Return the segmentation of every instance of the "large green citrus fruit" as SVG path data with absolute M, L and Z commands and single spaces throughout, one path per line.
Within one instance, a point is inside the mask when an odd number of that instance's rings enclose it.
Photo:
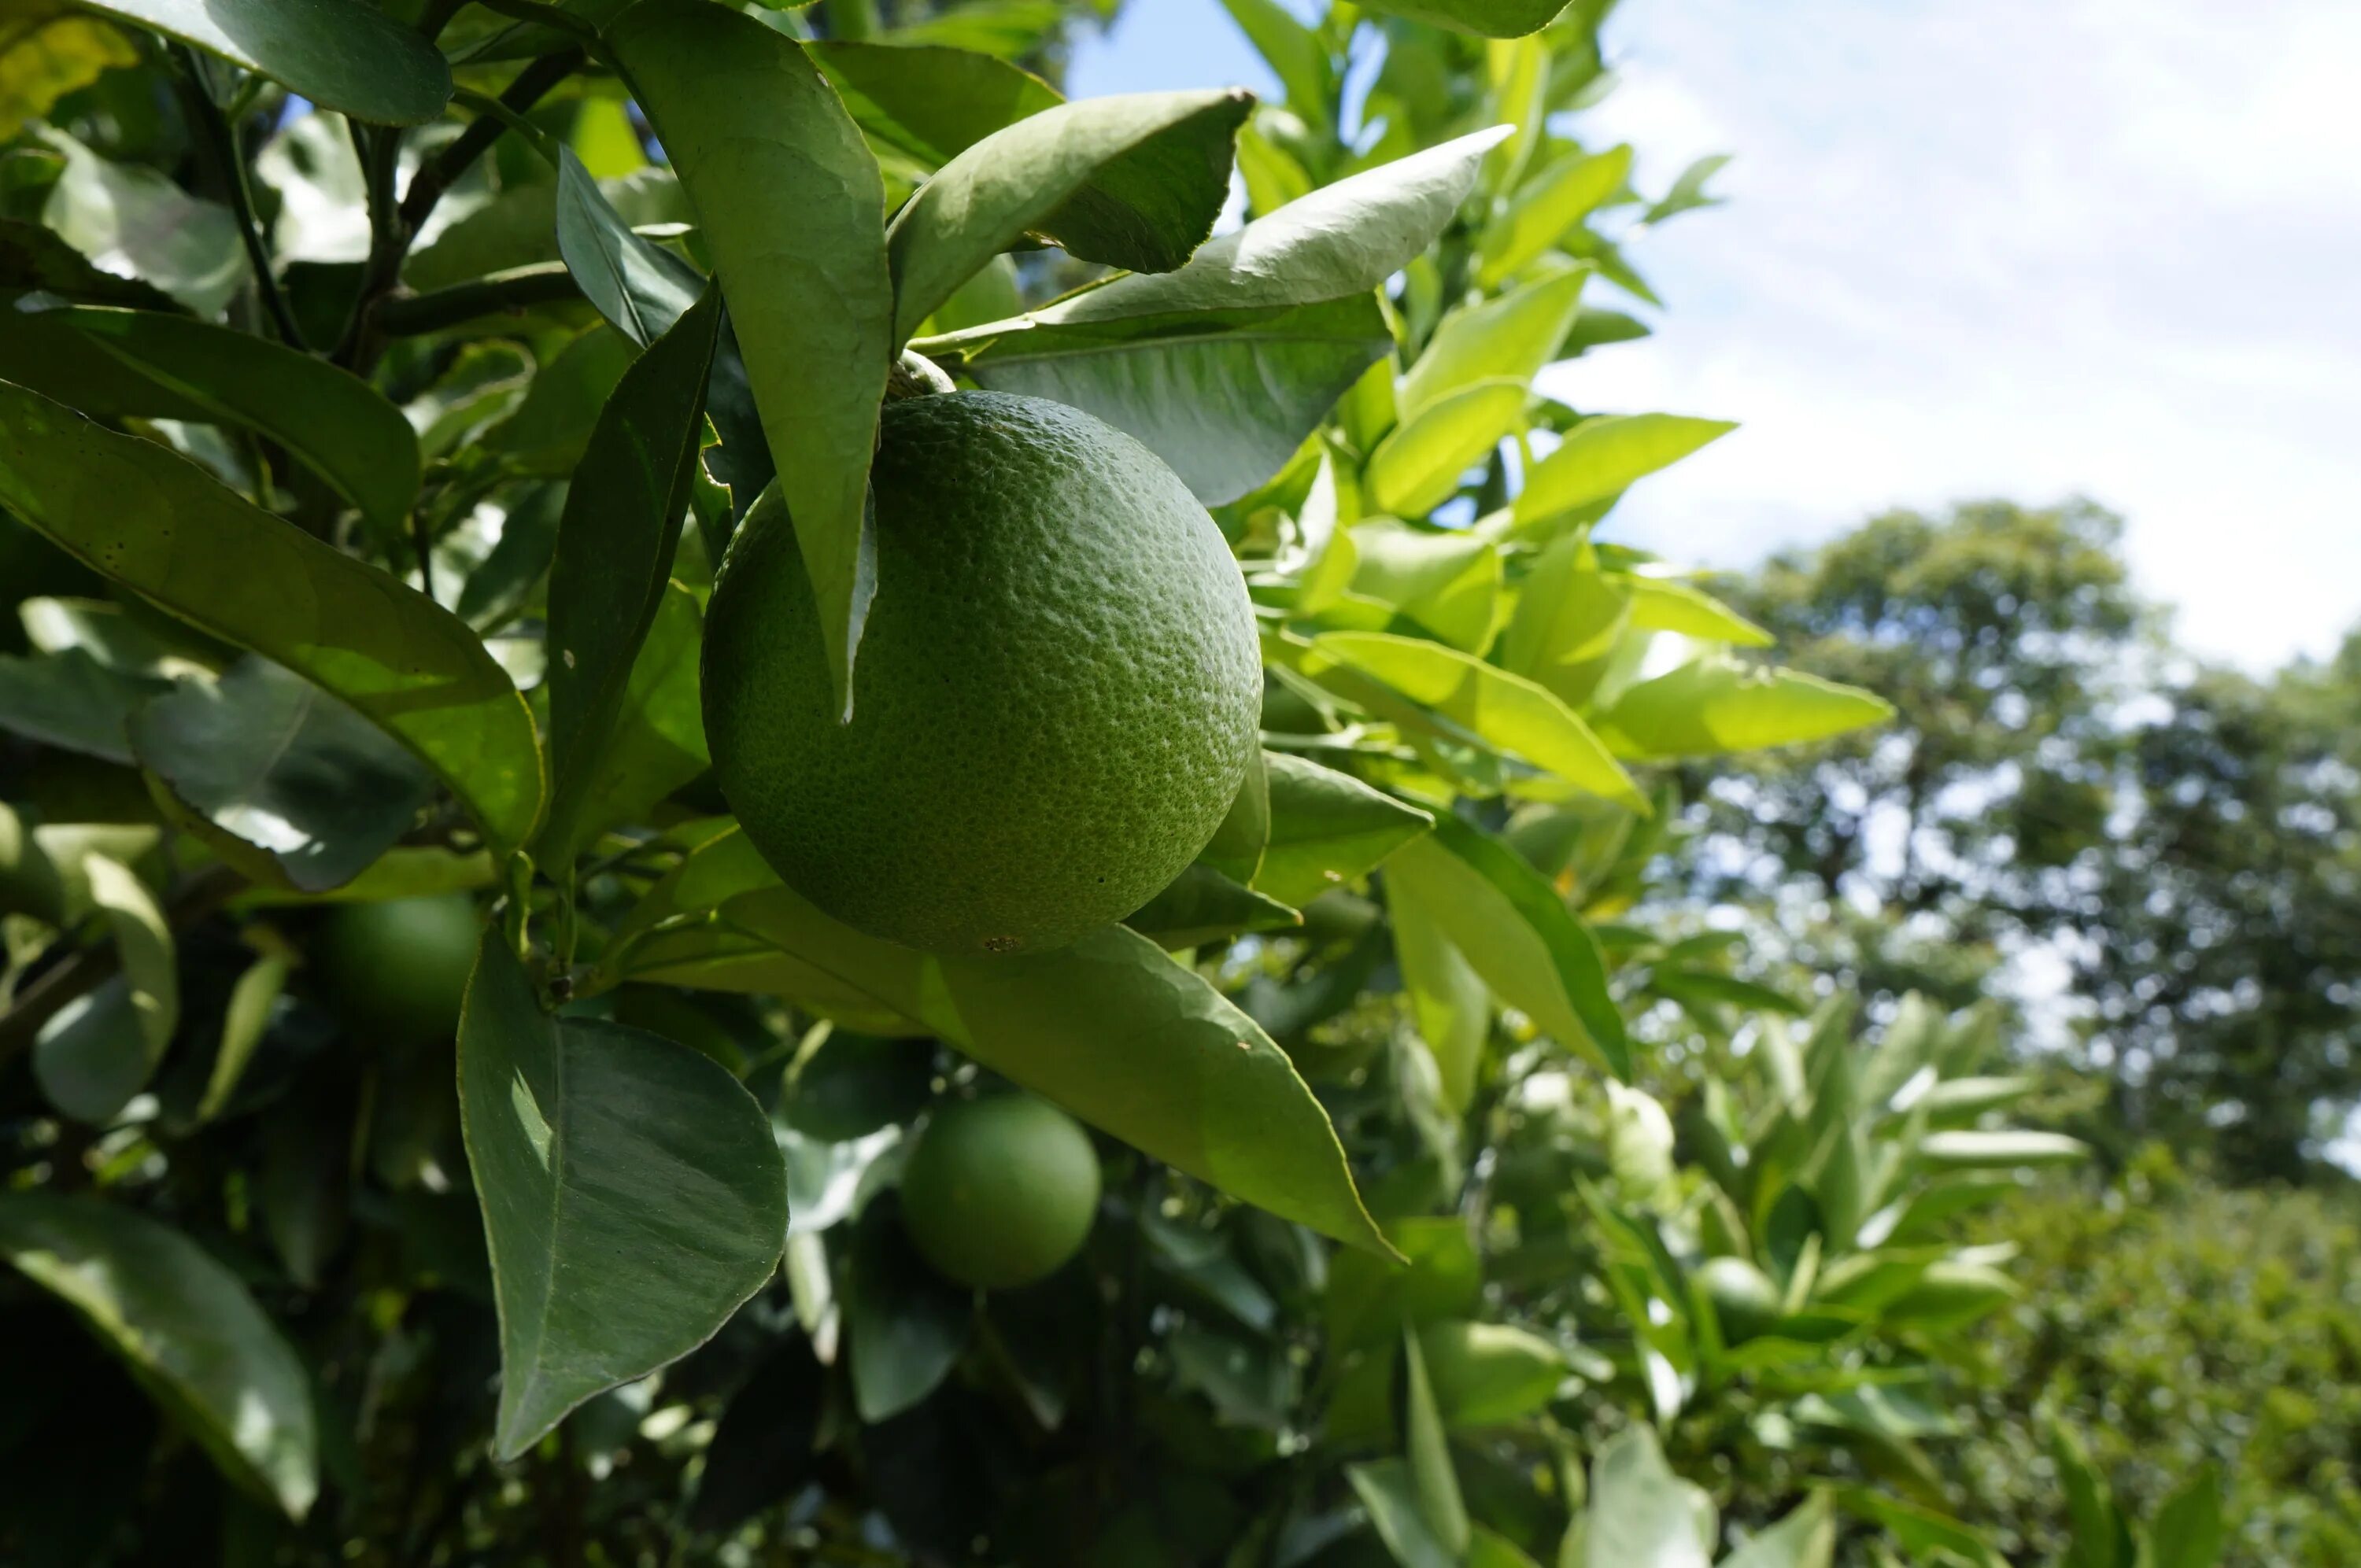
M 394 1046 L 423 1044 L 455 1033 L 482 924 L 470 896 L 455 894 L 384 902 L 338 905 L 328 917 L 317 950 L 324 1000 L 354 1033 Z
M 1019 1093 L 943 1105 L 933 1113 L 908 1156 L 901 1182 L 901 1209 L 906 1227 L 921 1255 L 946 1277 L 983 1288 L 1005 1288 L 1033 1282 L 1055 1271 L 1076 1254 L 1090 1232 L 1100 1191 L 1099 1164 L 1088 1136 L 1071 1118 L 1041 1100 Z
M 873 466 L 878 587 L 856 658 L 853 718 L 840 725 L 810 588 L 785 510 L 758 505 L 731 548 L 709 605 L 703 667 L 704 720 L 719 784 L 753 843 L 787 883 L 829 914 L 862 930 L 929 951 L 1003 952 L 1057 946 L 1137 909 L 1191 862 L 1228 811 L 1256 742 L 1261 685 L 1257 634 L 1241 576 L 1216 528 L 1177 476 L 1134 439 L 1076 410 L 1038 399 L 960 391 L 889 401 Z

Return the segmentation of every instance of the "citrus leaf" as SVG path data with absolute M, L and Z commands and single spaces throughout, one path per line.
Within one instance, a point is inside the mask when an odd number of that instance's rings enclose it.
M 692 854 L 680 885 L 752 888 L 720 901 L 720 919 L 764 940 L 845 989 L 928 1027 L 982 1063 L 1115 1136 L 1232 1194 L 1337 1239 L 1385 1251 L 1383 1239 L 1363 1208 L 1332 1125 L 1286 1057 L 1254 1023 L 1194 972 L 1177 964 L 1145 937 L 1120 927 L 1103 927 L 1066 949 L 973 959 L 928 955 L 858 933 L 828 917 L 771 876 L 741 833 L 729 832 Z
M 215 1118 L 229 1103 L 263 1036 L 292 968 L 292 959 L 285 954 L 265 954 L 242 972 L 234 985 L 225 1010 L 219 1043 L 207 1081 L 192 1117 L 200 1125 Z
M 698 1051 L 611 1022 L 543 1014 L 523 971 L 496 928 L 484 936 L 459 1029 L 459 1089 L 466 1143 L 484 1217 L 500 1328 L 502 1378 L 494 1451 L 514 1459 L 589 1397 L 667 1364 L 703 1343 L 771 1276 L 784 1244 L 787 1219 L 785 1171 L 766 1115 L 727 1070 Z
M 806 50 L 835 86 L 855 121 L 873 137 L 931 168 L 939 168 L 992 133 L 1065 102 L 1063 95 L 1033 73 L 987 54 L 937 45 L 894 45 L 834 40 L 810 43 Z
M 1520 38 L 1539 31 L 1566 7 L 1567 0 L 1364 0 L 1364 9 L 1443 27 L 1456 31 L 1494 38 Z
M 1920 1140 L 1916 1156 L 1923 1166 L 1938 1170 L 2005 1169 L 2077 1164 L 2090 1157 L 2090 1146 L 2065 1135 L 2031 1131 L 1957 1130 L 1930 1132 Z
M 1434 1060 L 1445 1107 L 1463 1113 L 1471 1103 L 1492 1014 L 1490 994 L 1480 974 L 1455 946 L 1414 891 L 1415 872 L 1409 878 L 1389 877 L 1385 889 L 1395 956 L 1419 1036 Z
M 1615 497 L 1635 480 L 1671 465 L 1737 427 L 1731 422 L 1662 414 L 1592 418 L 1573 428 L 1554 450 L 1534 466 L 1514 504 L 1513 516 L 1519 530 L 1532 530 L 1579 508 Z
M 1785 668 L 1742 665 L 1732 660 L 1706 657 L 1628 688 L 1597 722 L 1599 736 L 1618 756 L 1658 759 L 1722 754 L 1806 742 L 1883 722 L 1894 716 L 1893 706 L 1870 692 Z
M 1630 592 L 1630 624 L 1646 630 L 1673 631 L 1697 639 L 1723 641 L 1741 646 L 1769 646 L 1774 640 L 1770 633 L 1710 596 L 1687 584 L 1671 579 L 1629 576 L 1620 578 L 1620 585 Z
M 421 33 L 359 0 L 92 0 L 96 8 L 167 34 L 271 79 L 320 107 L 390 126 L 420 124 L 438 116 L 452 94 L 452 77 L 443 57 Z
M 1631 1078 L 1631 1060 L 1623 1020 L 1609 989 L 1607 970 L 1597 943 L 1547 882 L 1514 851 L 1449 813 L 1437 816 L 1433 835 L 1403 846 L 1388 862 L 1387 880 L 1412 898 L 1497 994 L 1565 1045 L 1584 1050 L 1620 1080 Z
M 590 843 L 606 828 L 641 819 L 669 794 L 693 780 L 710 764 L 701 722 L 698 679 L 703 622 L 695 594 L 675 582 L 666 585 L 617 703 L 611 731 L 586 765 L 573 839 L 577 849 Z M 545 834 L 544 846 L 556 842 Z
M 941 1384 L 967 1343 L 973 1320 L 973 1297 L 929 1267 L 909 1242 L 890 1205 L 878 1204 L 867 1211 L 859 1223 L 847 1268 L 843 1303 L 856 1409 L 863 1422 L 880 1422 L 918 1403 Z
M 1125 925 L 1169 949 L 1188 948 L 1247 933 L 1290 929 L 1302 924 L 1298 910 L 1256 892 L 1202 862 L 1191 864 L 1174 882 L 1124 921 Z
M 560 148 L 556 199 L 556 235 L 560 256 L 587 299 L 620 332 L 642 349 L 652 345 L 694 305 L 707 284 L 686 260 L 632 231 L 570 148 Z
M 1257 750 L 1249 754 L 1246 774 L 1231 809 L 1198 857 L 1200 861 L 1235 882 L 1251 883 L 1260 867 L 1270 836 L 1271 810 L 1267 754 Z
M 234 1274 L 183 1234 L 115 1202 L 31 1193 L 0 1195 L 0 1252 L 26 1276 L 65 1300 L 232 1480 L 300 1519 L 316 1497 L 318 1456 L 311 1384 L 302 1363 Z
M 1206 506 L 1224 505 L 1251 492 L 1282 469 L 1340 398 L 1392 345 L 1391 334 L 1374 294 L 1365 293 L 1306 306 L 1124 318 L 1070 325 L 1027 326 L 976 343 L 961 356 L 961 368 L 985 389 L 1047 398 L 1078 407 L 1141 441 L 1175 470 Z
M 41 209 L 42 221 L 93 262 L 130 269 L 184 306 L 206 316 L 221 313 L 250 280 L 250 268 L 234 213 L 222 204 L 192 197 L 162 172 L 142 164 L 112 161 L 64 133 L 44 126 L 34 133 L 64 159 L 64 166 Z M 20 329 L 14 321 L 0 341 Z
M 1389 518 L 1375 518 L 1355 525 L 1350 537 L 1356 558 L 1350 590 L 1390 605 L 1451 646 L 1480 657 L 1491 641 L 1502 594 L 1503 570 L 1499 553 L 1488 540 L 1469 532 L 1413 528 Z
M 2147 1550 L 2137 1568 L 2214 1568 L 2221 1559 L 2226 1535 L 2222 1512 L 2222 1481 L 2216 1466 L 2210 1463 L 2199 1467 L 2158 1508 L 2150 1530 Z
M 1469 1543 L 1470 1521 L 1453 1464 L 1448 1440 L 1433 1397 L 1417 1332 L 1405 1327 L 1400 1343 L 1406 1371 L 1405 1437 L 1412 1489 L 1422 1515 L 1437 1541 L 1456 1559 L 1465 1556 Z
M 1446 228 L 1473 185 L 1486 153 L 1510 133 L 1507 127 L 1491 127 L 1324 185 L 1239 230 L 1202 244 L 1182 267 L 1165 274 L 1127 274 L 1081 291 L 1036 313 L 1036 320 L 1064 324 L 1178 312 L 1301 304 L 1345 297 L 1378 287 L 1421 253 Z
M 167 1050 L 179 1021 L 180 995 L 175 948 L 170 925 L 144 883 L 119 861 L 93 852 L 81 858 L 78 868 L 93 907 L 102 916 L 118 951 L 122 971 L 87 997 L 76 999 L 48 1021 L 35 1043 L 34 1069 L 44 1094 L 62 1113 L 95 1126 L 106 1124 L 148 1082 Z
M 1826 1493 L 1817 1493 L 1723 1561 L 1719 1568 L 1831 1568 L 1838 1532 L 1829 1498 Z
M 365 381 L 321 359 L 249 334 L 174 314 L 98 306 L 78 306 L 39 313 L 31 319 L 42 328 L 67 328 L 77 335 L 58 345 L 71 354 L 109 356 L 148 385 L 127 383 L 103 406 L 82 408 L 93 416 L 193 417 L 252 429 L 276 442 L 362 513 L 381 537 L 399 537 L 420 485 L 421 463 L 417 435 L 400 411 Z M 73 378 L 51 387 L 46 376 L 19 376 L 18 382 L 71 403 Z
M 1567 158 L 1554 161 L 1514 197 L 1486 228 L 1478 242 L 1477 280 L 1491 288 L 1549 252 L 1576 223 L 1623 188 L 1632 163 L 1633 150 L 1627 143 L 1587 158 Z
M 1210 90 L 1117 95 L 1055 105 L 999 130 L 952 158 L 896 214 L 885 236 L 895 291 L 894 341 L 900 343 L 986 262 L 1029 234 L 1039 234 L 1080 258 L 1151 273 L 1177 269 L 1204 242 L 1227 194 L 1233 137 L 1252 102 L 1241 90 Z
M 1448 313 L 1400 384 L 1397 402 L 1404 419 L 1453 392 L 1488 380 L 1504 378 L 1527 383 L 1547 363 L 1577 315 L 1582 289 L 1591 273 L 1588 268 L 1572 268 L 1498 298 Z
M 1538 685 L 1440 643 L 1383 633 L 1337 632 L 1315 638 L 1306 661 L 1306 673 L 1318 679 L 1323 668 L 1341 663 L 1373 677 L 1397 692 L 1461 725 L 1490 745 L 1518 756 L 1589 793 L 1646 808 L 1645 798 L 1588 726 L 1556 696 Z
M 1701 1532 L 1698 1525 L 1712 1519 L 1712 1506 L 1699 1488 L 1677 1476 L 1666 1464 L 1653 1431 L 1638 1425 L 1609 1437 L 1594 1453 L 1588 1507 L 1582 1517 L 1583 1548 L 1578 1568 L 1710 1568 L 1710 1528 Z
M 1402 420 L 1370 455 L 1364 477 L 1369 501 L 1378 510 L 1407 517 L 1422 517 L 1455 494 L 1463 475 L 1517 428 L 1530 389 L 1522 380 L 1496 378 L 1475 382 L 1435 399 Z
M 1275 0 L 1223 0 L 1224 7 L 1281 84 L 1287 104 L 1307 124 L 1322 124 L 1327 119 L 1335 93 L 1334 71 L 1318 35 Z
M 34 291 L 78 302 L 169 311 L 178 308 L 171 297 L 148 282 L 101 270 L 53 230 L 38 223 L 18 218 L 0 218 L 0 295 Z
M 413 589 L 246 502 L 186 459 L 154 443 L 109 432 L 40 396 L 0 383 L 0 501 L 65 550 L 203 630 L 278 662 L 348 703 L 413 749 L 473 811 L 496 846 L 512 848 L 527 839 L 542 803 L 542 762 L 531 714 L 508 676 L 465 624 Z
M 109 667 L 82 647 L 70 647 L 60 652 L 36 657 L 0 656 L 0 728 L 49 745 L 126 765 L 134 761 L 126 726 L 138 705 L 170 689 L 165 681 Z
M 259 852 L 289 886 L 318 893 L 347 883 L 401 839 L 432 796 L 433 776 L 410 751 L 348 706 L 272 662 L 249 654 L 216 682 L 182 681 L 171 694 L 146 704 L 131 719 L 129 735 L 138 761 L 193 815 Z
M 1448 1320 L 1428 1323 L 1418 1331 L 1419 1344 L 1443 1424 L 1453 1429 L 1497 1426 L 1521 1420 L 1546 1409 L 1568 1372 L 1566 1359 L 1555 1345 L 1529 1330 L 1505 1323 Z
M 544 862 L 563 863 L 580 847 L 589 824 L 583 819 L 607 745 L 620 720 L 638 655 L 664 600 L 705 424 L 704 396 L 720 317 L 719 294 L 711 288 L 631 365 L 605 405 L 568 489 L 549 576 L 546 642 L 552 795 L 539 845 Z
M 1460 1557 L 1442 1544 L 1420 1507 L 1416 1481 L 1410 1464 L 1404 1459 L 1389 1458 L 1345 1465 L 1345 1474 L 1387 1552 L 1401 1568 L 1456 1568 Z
M 730 322 L 817 602 L 837 695 L 850 714 L 854 658 L 876 581 L 874 530 L 865 510 L 866 477 L 894 345 L 894 287 L 885 255 L 883 178 L 858 127 L 817 68 L 795 42 L 750 16 L 698 0 L 641 0 L 609 26 L 607 38 L 685 186 L 730 308 Z
M 1351 776 L 1286 753 L 1265 752 L 1270 824 L 1262 861 L 1251 882 L 1257 892 L 1298 908 L 1323 893 L 1360 877 L 1379 864 L 1400 845 L 1426 831 L 1433 820 L 1428 813 L 1368 786 Z

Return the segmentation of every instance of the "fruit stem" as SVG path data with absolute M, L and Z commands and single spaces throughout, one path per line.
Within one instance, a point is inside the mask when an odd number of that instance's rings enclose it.
M 932 361 L 913 350 L 905 349 L 891 368 L 884 396 L 887 400 L 953 391 L 956 386 L 948 374 Z

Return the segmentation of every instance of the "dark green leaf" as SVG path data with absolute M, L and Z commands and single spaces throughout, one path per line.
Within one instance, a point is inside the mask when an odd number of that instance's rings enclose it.
M 1298 910 L 1257 893 L 1201 862 L 1192 864 L 1146 905 L 1127 917 L 1124 924 L 1168 948 L 1186 948 L 1246 933 L 1290 929 L 1302 923 Z
M 1205 505 L 1222 505 L 1251 492 L 1282 468 L 1345 390 L 1391 347 L 1392 336 L 1373 294 L 1364 293 L 1304 307 L 1204 312 L 1018 329 L 968 347 L 961 368 L 987 389 L 1046 398 L 1079 407 L 1141 441 L 1175 470 Z
M 603 325 L 595 325 L 570 340 L 532 375 L 523 398 L 510 415 L 483 432 L 478 438 L 486 450 L 498 454 L 511 469 L 551 479 L 565 477 L 588 454 L 597 422 L 638 352 L 625 334 Z
M 540 808 L 543 768 L 531 715 L 510 679 L 465 624 L 406 586 L 255 508 L 181 457 L 156 444 L 108 432 L 38 395 L 0 384 L 0 500 L 70 553 L 206 631 L 272 659 L 341 697 L 415 750 L 475 812 L 495 843 L 512 847 L 527 838 Z
M 668 583 L 615 709 L 612 731 L 587 765 L 573 838 L 577 848 L 589 844 L 605 828 L 642 819 L 661 800 L 704 772 L 710 762 L 702 729 L 698 683 L 703 624 L 696 596 L 677 583 Z M 555 844 L 555 836 L 544 836 L 544 846 Z
M 2222 1479 L 2215 1466 L 2209 1464 L 2200 1466 L 2159 1508 L 2150 1528 L 2147 1548 L 2137 1568 L 2216 1568 L 2224 1548 L 2225 1532 L 2222 1511 Z
M 101 853 L 82 855 L 77 868 L 92 906 L 102 916 L 120 954 L 121 972 L 90 996 L 77 1000 L 51 1018 L 35 1043 L 34 1069 L 44 1093 L 63 1113 L 93 1125 L 108 1123 L 148 1083 L 168 1048 L 180 1019 L 180 986 L 171 929 L 147 886 L 121 863 Z
M 233 1480 L 301 1519 L 317 1494 L 317 1442 L 310 1380 L 298 1356 L 230 1271 L 185 1236 L 118 1203 L 32 1193 L 0 1195 L 0 1251 L 26 1275 L 72 1305 L 104 1343 Z
M 806 50 L 830 80 L 855 120 L 869 136 L 933 169 L 940 167 L 985 137 L 1064 102 L 1062 95 L 1033 73 L 990 55 L 939 45 L 879 44 L 853 41 L 823 41 L 808 45 Z
M 883 180 L 861 132 L 822 75 L 795 42 L 751 17 L 699 0 L 642 0 L 609 27 L 608 39 L 675 166 L 698 216 L 701 237 L 711 254 L 816 600 L 838 692 L 850 712 L 853 658 L 875 582 L 874 532 L 865 515 L 866 477 L 894 346 L 894 285 L 885 257 Z
M 216 682 L 188 681 L 139 710 L 131 719 L 131 741 L 140 764 L 157 775 L 188 810 L 266 855 L 288 883 L 303 892 L 320 892 L 349 882 L 403 836 L 432 795 L 432 775 L 412 753 L 346 704 L 274 663 L 249 654 Z
M 1419 1335 L 1406 1328 L 1400 1340 L 1406 1372 L 1405 1433 L 1409 1468 L 1420 1511 L 1433 1536 L 1455 1559 L 1465 1555 L 1469 1542 L 1470 1521 L 1453 1464 L 1449 1443 L 1428 1377 Z
M 1241 91 L 1219 90 L 1119 95 L 1057 105 L 1016 122 L 968 148 L 941 169 L 896 214 L 886 236 L 895 291 L 895 339 L 899 344 L 993 257 L 1034 233 L 1080 257 L 1151 273 L 1179 268 L 1207 237 L 1227 193 L 1232 140 L 1252 101 Z
M 632 231 L 570 148 L 561 148 L 556 203 L 556 237 L 561 256 L 586 297 L 616 329 L 642 349 L 653 344 L 696 302 L 706 283 L 686 261 Z
M 1363 0 L 1367 10 L 1436 25 L 1458 31 L 1493 38 L 1517 38 L 1537 32 L 1566 7 L 1567 0 Z
M 1420 1507 L 1417 1486 L 1410 1465 L 1404 1459 L 1389 1458 L 1347 1465 L 1345 1472 L 1387 1552 L 1401 1568 L 1455 1568 L 1460 1558 L 1440 1542 Z
M 1509 133 L 1495 126 L 1406 157 L 1324 186 L 1234 233 L 1208 241 L 1175 272 L 1122 275 L 1038 312 L 1035 319 L 1061 325 L 1185 312 L 1304 304 L 1357 294 L 1380 285 L 1427 247 L 1444 230 L 1472 187 L 1485 154 Z
M 1321 894 L 1351 882 L 1382 862 L 1397 847 L 1428 829 L 1432 815 L 1374 789 L 1347 775 L 1288 753 L 1266 752 L 1270 823 L 1268 844 L 1253 883 L 1257 891 L 1298 908 Z
M 730 832 L 699 850 L 664 896 L 666 904 L 693 899 L 692 883 L 715 895 L 724 922 L 761 938 L 842 990 L 927 1026 L 975 1058 L 1116 1137 L 1241 1198 L 1334 1237 L 1383 1251 L 1383 1242 L 1361 1206 L 1331 1124 L 1284 1055 L 1242 1012 L 1146 938 L 1120 927 L 1105 927 L 1062 951 L 967 959 L 925 955 L 842 927 L 774 881 L 741 833 Z
M 163 311 L 179 308 L 169 295 L 137 278 L 125 278 L 98 269 L 54 231 L 37 223 L 16 218 L 0 218 L 0 296 L 30 291 L 78 302 Z
M 844 1306 L 855 1402 L 863 1422 L 882 1421 L 918 1403 L 940 1385 L 965 1345 L 972 1328 L 973 1293 L 937 1274 L 920 1258 L 902 1230 L 896 1206 L 880 1203 L 865 1212 L 857 1229 L 848 1271 Z
M 420 447 L 409 422 L 369 385 L 339 367 L 252 334 L 159 312 L 82 306 L 39 313 L 35 319 L 43 330 L 71 329 L 78 337 L 58 341 L 69 355 L 111 357 L 139 378 L 121 385 L 104 405 L 82 410 L 95 416 L 192 417 L 250 428 L 276 442 L 358 510 L 381 536 L 399 536 L 420 483 Z M 16 376 L 20 383 L 70 402 L 84 371 L 71 369 L 56 383 L 44 374 Z
M 174 37 L 277 81 L 316 105 L 366 120 L 398 125 L 419 124 L 436 117 L 452 94 L 451 76 L 442 56 L 419 32 L 360 0 L 98 0 L 98 8 Z
M 122 764 L 134 761 L 126 725 L 138 704 L 170 689 L 168 682 L 108 667 L 82 647 L 70 647 L 58 653 L 28 657 L 0 656 L 0 728 L 41 742 Z
M 1280 82 L 1288 106 L 1308 125 L 1324 124 L 1332 114 L 1336 87 L 1334 71 L 1317 33 L 1296 18 L 1279 0 L 1223 0 L 1224 7 Z
M 503 1459 L 522 1453 L 588 1397 L 665 1365 L 706 1341 L 771 1275 L 785 1239 L 785 1173 L 766 1116 L 730 1074 L 698 1051 L 620 1025 L 542 1014 L 523 971 L 495 928 L 483 938 L 459 1031 L 460 1092 L 468 1156 L 484 1215 L 500 1324 L 503 1370 L 495 1449 Z
M 703 400 L 721 312 L 719 292 L 710 289 L 630 367 L 600 413 L 590 444 L 571 480 L 550 576 L 547 625 L 551 799 L 540 842 L 543 860 L 561 863 L 581 846 L 588 806 L 608 742 L 620 718 L 637 658 L 664 597 L 705 423 Z

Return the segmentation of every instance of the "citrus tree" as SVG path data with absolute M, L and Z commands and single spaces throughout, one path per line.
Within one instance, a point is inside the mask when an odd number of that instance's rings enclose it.
M 1593 291 L 1653 302 L 1622 244 L 1705 198 L 1702 166 L 1651 203 L 1567 120 L 1605 90 L 1596 5 L 1396 0 L 1302 20 L 1267 0 L 1230 7 L 1284 87 L 1283 105 L 1225 89 L 1070 101 L 1005 57 L 1038 54 L 1058 8 L 743 10 L 708 0 L 120 4 L 12 21 L 0 192 L 0 540 L 21 650 L 0 661 L 7 987 L 0 1027 L 7 1550 L 27 1561 L 109 1562 L 215 1539 L 225 1561 L 1489 1563 L 1826 1564 L 1839 1549 L 1988 1560 L 1939 1506 L 1911 1394 L 1939 1336 L 2006 1299 L 2007 1280 L 1948 1227 L 2008 1171 L 2073 1149 L 1977 1125 L 2015 1091 L 1977 1076 L 1983 1025 L 1909 1011 L 1871 1052 L 1833 1006 L 1800 1045 L 1757 1019 L 1798 1011 L 1691 912 L 1647 899 L 1677 810 L 1654 769 L 1874 724 L 1879 698 L 1746 656 L 1767 638 L 1674 569 L 1593 534 L 1623 490 L 1730 428 L 1684 415 L 1584 411 L 1535 389 L 1543 366 L 1645 331 Z M 1238 176 L 1249 221 L 1212 235 Z

